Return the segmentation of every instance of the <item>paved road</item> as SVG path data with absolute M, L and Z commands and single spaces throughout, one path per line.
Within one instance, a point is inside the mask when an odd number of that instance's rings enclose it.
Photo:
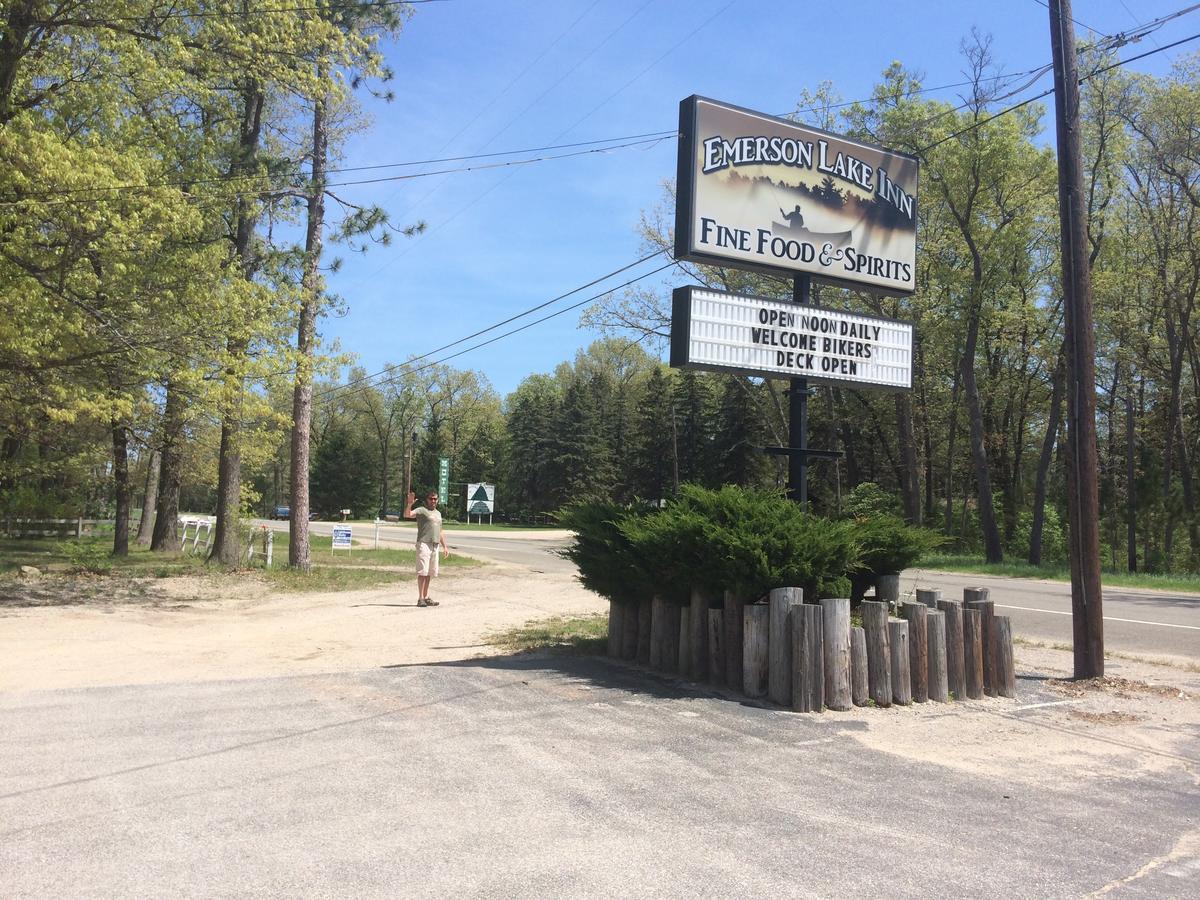
M 1069 778 L 1057 763 L 1017 761 L 1009 770 L 970 771 L 956 759 L 964 752 L 987 757 L 1001 741 L 1062 737 L 1039 681 L 1020 681 L 1017 702 L 988 701 L 971 706 L 804 716 L 742 704 L 598 659 L 517 657 L 317 676 L 0 695 L 0 894 L 16 897 L 660 897 L 1078 897 L 1130 878 L 1113 896 L 1200 896 L 1194 769 L 1200 759 L 1173 754 L 1155 772 L 1142 772 L 1136 752 L 1096 773 L 1096 757 L 1074 757 Z M 946 755 L 916 760 L 858 739 L 889 723 Z M 1071 728 L 1081 753 L 1116 749 Z M 970 744 L 946 743 L 969 726 Z
M 1126 653 L 1183 657 L 1200 661 L 1200 595 L 1111 588 L 1105 590 L 1103 599 L 1106 650 Z M 1069 583 L 949 573 L 908 571 L 902 580 L 902 593 L 918 586 L 941 589 L 946 597 L 962 598 L 963 587 L 983 586 L 989 588 L 989 597 L 995 602 L 997 615 L 1011 615 L 1016 635 L 1028 638 L 1066 644 L 1072 641 L 1071 597 Z
M 1113 588 L 1104 591 L 1106 649 L 1113 651 L 1151 656 L 1172 656 L 1200 661 L 1200 595 Z M 1070 645 L 1072 638 L 1070 585 L 1059 582 L 909 570 L 901 581 L 903 593 L 918 587 L 941 588 L 947 597 L 961 598 L 963 587 L 987 586 L 999 614 L 1011 616 L 1015 634 L 1030 639 Z M 526 566 L 540 572 L 574 574 L 574 566 L 554 553 L 568 542 L 561 532 L 536 532 L 531 536 L 506 532 L 446 532 L 451 547 L 471 556 Z M 390 546 L 407 546 L 413 541 L 413 529 L 397 526 L 380 526 L 380 541 Z M 356 526 L 356 536 L 373 537 L 373 526 Z M 315 533 L 330 534 L 331 523 L 312 523 Z M 284 531 L 288 523 L 273 523 Z
M 567 544 L 567 533 L 559 530 L 540 530 L 528 532 L 490 531 L 463 531 L 446 529 L 445 533 L 451 549 L 472 557 L 524 566 L 535 571 L 571 575 L 576 571 L 574 565 L 556 555 L 556 551 Z M 415 527 L 382 523 L 379 527 L 380 546 L 411 548 L 415 538 Z M 354 524 L 355 540 L 374 541 L 374 525 Z M 314 522 L 309 526 L 314 534 L 331 535 L 333 523 Z M 288 531 L 288 522 L 258 520 L 258 524 L 268 524 L 278 531 Z

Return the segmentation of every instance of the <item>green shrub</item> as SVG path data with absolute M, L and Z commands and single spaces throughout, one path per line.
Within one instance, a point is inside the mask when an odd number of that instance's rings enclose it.
M 650 596 L 653 590 L 641 555 L 624 533 L 622 525 L 645 517 L 641 511 L 609 502 L 581 502 L 565 508 L 558 515 L 559 523 L 574 532 L 572 543 L 559 554 L 577 565 L 582 585 L 607 599 L 624 604 L 632 604 Z
M 70 571 L 74 573 L 108 574 L 112 568 L 112 558 L 105 545 L 95 541 L 87 540 L 76 540 L 62 543 L 62 551 L 68 562 Z
M 640 548 L 643 559 L 653 560 L 660 575 L 659 584 L 674 602 L 686 602 L 692 586 L 718 593 L 727 589 L 755 599 L 775 587 L 800 586 L 809 598 L 831 596 L 856 560 L 858 549 L 849 523 L 832 522 L 805 514 L 799 506 L 778 493 L 727 486 L 715 490 L 693 485 L 684 485 L 676 502 L 624 529 L 634 545 Z
M 873 578 L 879 575 L 898 573 L 918 562 L 922 556 L 943 544 L 945 539 L 942 535 L 929 530 L 908 525 L 898 516 L 879 516 L 856 520 L 852 526 L 862 548 L 857 571 Z
M 845 516 L 854 519 L 881 516 L 896 516 L 899 511 L 896 495 L 890 493 L 874 482 L 863 482 L 850 489 L 844 504 Z

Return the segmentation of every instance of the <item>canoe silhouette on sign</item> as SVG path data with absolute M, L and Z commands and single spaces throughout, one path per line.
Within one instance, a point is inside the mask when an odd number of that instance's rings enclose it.
M 803 239 L 815 244 L 820 244 L 828 242 L 838 246 L 849 243 L 852 239 L 852 231 L 834 232 L 818 232 L 812 231 L 802 226 L 797 227 L 779 222 L 772 222 L 774 233 L 784 233 L 790 236 Z

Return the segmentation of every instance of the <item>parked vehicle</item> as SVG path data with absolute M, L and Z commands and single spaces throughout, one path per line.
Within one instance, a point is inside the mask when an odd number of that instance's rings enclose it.
M 288 520 L 290 517 L 290 506 L 275 506 L 270 517 L 271 518 L 277 520 Z

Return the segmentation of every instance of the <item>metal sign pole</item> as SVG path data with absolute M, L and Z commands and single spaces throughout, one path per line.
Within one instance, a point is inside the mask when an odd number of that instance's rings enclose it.
M 807 483 L 808 456 L 806 452 L 808 445 L 808 378 L 792 378 L 790 382 L 789 401 L 789 447 L 802 451 L 790 453 L 789 461 L 788 497 L 806 507 L 808 498 Z M 807 274 L 796 274 L 793 281 L 793 302 L 803 305 L 810 304 L 811 276 Z

